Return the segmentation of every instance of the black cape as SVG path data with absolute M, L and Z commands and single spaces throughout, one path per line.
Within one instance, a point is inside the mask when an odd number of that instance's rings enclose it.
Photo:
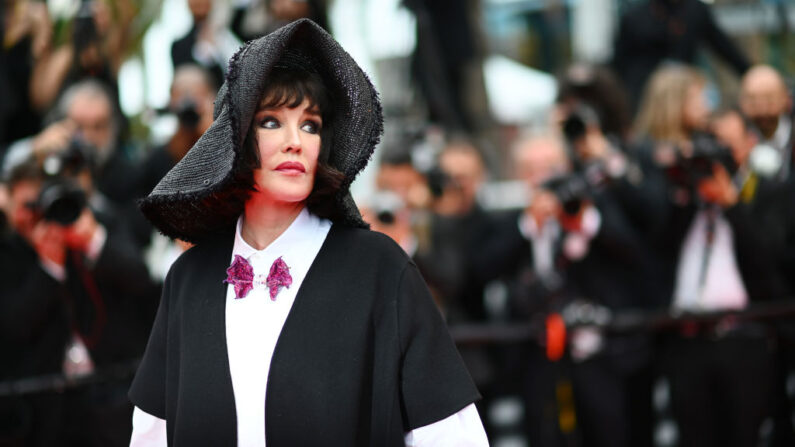
M 268 446 L 404 446 L 404 432 L 441 420 L 480 398 L 415 265 L 396 244 L 382 234 L 334 224 L 299 290 L 277 342 L 271 364 L 266 401 L 266 439 Z M 180 257 L 167 276 L 162 299 L 147 349 L 129 394 L 134 404 L 148 413 L 167 420 L 169 445 L 236 445 L 236 416 L 225 335 L 226 269 L 231 258 L 234 236 L 231 230 L 223 236 L 197 246 Z

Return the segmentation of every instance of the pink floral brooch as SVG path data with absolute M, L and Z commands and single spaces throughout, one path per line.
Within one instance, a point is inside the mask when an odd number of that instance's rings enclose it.
M 273 263 L 267 277 L 264 281 L 260 279 L 255 279 L 252 267 L 248 260 L 239 255 L 235 255 L 233 262 L 227 270 L 227 277 L 223 282 L 234 286 L 236 299 L 244 298 L 252 290 L 255 283 L 263 284 L 267 286 L 269 290 L 271 300 L 275 301 L 276 296 L 282 287 L 289 287 L 292 283 L 292 278 L 289 273 L 289 267 L 280 256 Z

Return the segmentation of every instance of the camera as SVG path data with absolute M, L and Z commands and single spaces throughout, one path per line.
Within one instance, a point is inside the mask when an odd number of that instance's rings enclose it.
M 563 122 L 562 129 L 565 139 L 570 143 L 577 141 L 584 137 L 589 127 L 594 125 L 599 126 L 599 120 L 598 115 L 594 109 L 584 104 L 580 104 L 571 111 Z
M 452 188 L 460 188 L 459 184 L 438 166 L 434 166 L 426 173 L 426 177 L 429 190 L 434 198 L 439 198 L 444 194 L 445 190 Z
M 575 173 L 550 179 L 543 184 L 543 188 L 553 193 L 561 204 L 565 213 L 570 215 L 574 215 L 578 214 L 582 206 L 583 201 L 587 199 L 590 195 L 590 185 L 585 181 L 584 177 Z
M 591 198 L 594 191 L 602 187 L 608 182 L 609 178 L 604 166 L 600 163 L 591 163 L 583 169 L 570 174 L 554 177 L 543 183 L 542 188 L 547 190 L 554 194 L 563 207 L 563 211 L 569 215 L 575 215 L 579 213 L 582 207 L 583 202 Z
M 188 97 L 181 100 L 175 105 L 172 111 L 177 117 L 180 126 L 191 129 L 195 129 L 198 125 L 201 119 L 196 103 L 192 98 Z
M 673 183 L 683 187 L 694 188 L 700 181 L 713 176 L 713 165 L 722 164 L 731 175 L 737 171 L 738 167 L 730 149 L 718 141 L 713 134 L 705 133 L 697 133 L 692 138 L 693 151 L 691 157 L 686 157 L 677 151 L 676 161 L 666 169 L 666 174 Z
M 390 191 L 377 191 L 370 200 L 372 212 L 380 224 L 390 226 L 396 223 L 397 221 L 398 214 L 405 206 L 400 197 Z
M 70 225 L 76 221 L 87 204 L 85 192 L 74 182 L 67 179 L 57 178 L 49 181 L 45 182 L 34 205 L 34 209 L 43 221 L 44 220 L 66 226 Z
M 79 186 L 75 178 L 81 173 L 92 168 L 92 147 L 76 137 L 71 139 L 69 144 L 65 149 L 47 157 L 44 161 L 42 166 L 46 179 L 36 201 L 30 206 L 41 219 L 66 226 L 75 222 L 87 204 L 86 192 Z

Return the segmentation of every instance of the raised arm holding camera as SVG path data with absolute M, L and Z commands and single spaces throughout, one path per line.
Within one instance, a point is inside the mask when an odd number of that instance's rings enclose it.
M 523 321 L 542 318 L 548 313 L 562 310 L 571 303 L 586 301 L 594 305 L 615 309 L 634 307 L 641 296 L 636 282 L 642 277 L 637 270 L 644 252 L 634 229 L 628 225 L 615 201 L 585 182 L 583 172 L 572 172 L 564 141 L 558 134 L 550 132 L 523 139 L 514 149 L 513 155 L 518 177 L 526 183 L 531 195 L 528 207 L 494 217 L 491 229 L 479 247 L 474 274 L 490 279 L 503 275 L 508 290 L 513 319 Z M 630 445 L 626 384 L 627 365 L 615 360 L 635 358 L 623 350 L 623 342 L 589 331 L 577 331 L 572 334 L 570 349 L 576 364 L 570 376 L 578 406 L 577 424 L 584 438 L 594 445 Z M 552 445 L 562 436 L 552 414 L 543 409 L 557 405 L 554 391 L 558 366 L 546 359 L 542 350 L 536 349 L 522 356 L 527 375 L 522 379 L 527 399 L 528 437 L 532 445 Z
M 4 379 L 51 374 L 62 374 L 74 378 L 135 359 L 142 354 L 157 302 L 157 290 L 150 282 L 147 271 L 136 252 L 111 224 L 100 223 L 86 200 L 92 185 L 89 164 L 77 162 L 68 149 L 45 159 L 43 163 L 49 170 L 33 158 L 11 170 L 8 180 L 10 233 L 4 235 L 0 252 L 0 322 L 4 347 L 12 347 Z M 132 409 L 125 397 L 126 384 L 113 382 L 59 395 L 45 393 L 28 398 L 35 415 L 22 438 L 36 445 L 55 445 L 55 441 L 69 439 L 81 445 L 125 445 L 130 432 L 129 419 Z
M 649 139 L 664 198 L 663 209 L 654 238 L 661 281 L 669 307 L 678 312 L 705 312 L 744 309 L 750 302 L 777 299 L 785 293 L 770 249 L 771 243 L 765 222 L 763 182 L 749 163 L 749 155 L 755 144 L 755 135 L 736 111 L 721 111 L 712 120 L 705 92 L 706 78 L 688 66 L 667 66 L 654 73 L 648 86 L 636 128 Z M 681 446 L 723 445 L 752 445 L 758 442 L 759 428 L 768 413 L 773 358 L 768 330 L 764 326 L 726 319 L 716 323 L 687 325 L 661 339 L 660 366 L 670 385 L 671 405 L 679 429 Z

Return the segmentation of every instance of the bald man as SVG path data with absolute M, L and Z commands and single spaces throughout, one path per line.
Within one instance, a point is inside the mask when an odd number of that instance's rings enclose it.
M 740 98 L 740 105 L 743 112 L 755 125 L 760 133 L 760 143 L 771 146 L 777 150 L 781 157 L 781 167 L 778 177 L 781 181 L 788 178 L 793 170 L 792 165 L 795 146 L 795 128 L 793 124 L 793 115 L 792 98 L 782 77 L 774 68 L 766 65 L 757 65 L 750 69 L 742 79 Z

